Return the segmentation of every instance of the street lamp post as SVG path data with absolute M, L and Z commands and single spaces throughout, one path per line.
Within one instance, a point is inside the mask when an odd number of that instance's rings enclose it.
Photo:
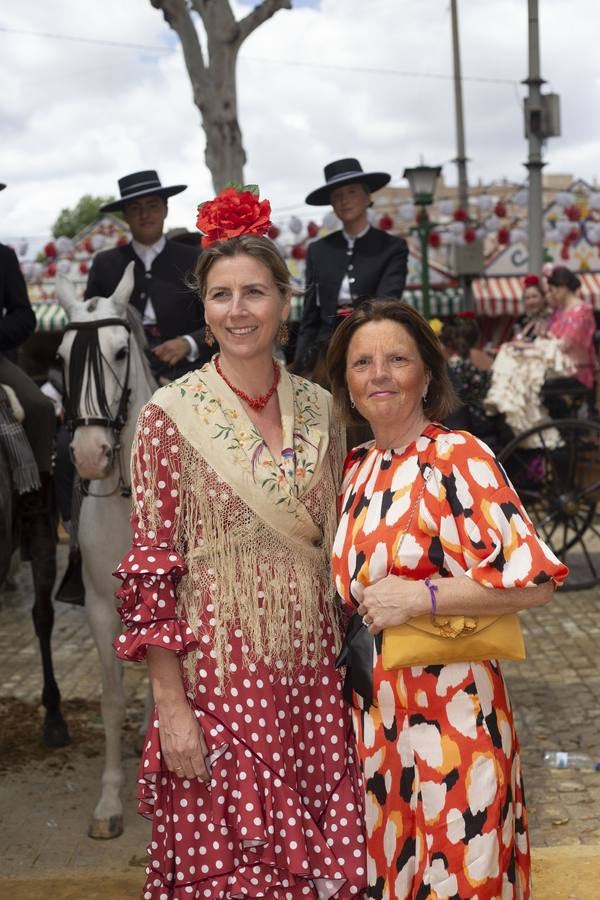
M 430 319 L 429 275 L 428 258 L 429 235 L 433 227 L 428 215 L 426 207 L 433 203 L 436 184 L 441 172 L 441 166 L 430 167 L 430 166 L 421 165 L 413 168 L 406 168 L 402 176 L 408 180 L 414 204 L 418 207 L 417 222 L 417 234 L 419 239 L 421 252 L 421 271 L 422 311 L 425 318 Z

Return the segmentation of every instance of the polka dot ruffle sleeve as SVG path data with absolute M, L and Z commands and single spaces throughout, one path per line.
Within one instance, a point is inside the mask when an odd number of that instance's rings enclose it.
M 174 528 L 178 509 L 178 459 L 171 458 L 167 466 L 163 455 L 161 430 L 167 429 L 172 434 L 175 427 L 158 407 L 148 404 L 141 413 L 132 456 L 132 484 L 133 510 L 132 514 L 133 544 L 113 574 L 124 583 L 115 596 L 121 601 L 119 611 L 126 631 L 113 643 L 118 657 L 125 660 L 141 661 L 145 658 L 148 645 L 156 645 L 182 654 L 197 648 L 198 643 L 186 621 L 177 612 L 176 587 L 187 570 L 183 559 L 174 548 Z M 154 480 L 151 473 L 158 473 Z

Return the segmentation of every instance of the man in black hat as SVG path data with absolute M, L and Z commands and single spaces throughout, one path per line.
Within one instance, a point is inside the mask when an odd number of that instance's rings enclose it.
M 390 174 L 379 172 L 364 172 L 357 158 L 347 158 L 332 162 L 324 168 L 325 184 L 307 195 L 305 203 L 317 206 L 331 205 L 343 228 L 309 245 L 306 262 L 306 288 L 302 320 L 300 326 L 294 359 L 294 370 L 311 375 L 317 362 L 325 353 L 336 325 L 362 301 L 369 298 L 400 298 L 406 281 L 408 250 L 405 240 L 369 225 L 367 212 L 371 204 L 371 193 L 385 186 L 391 179 Z
M 135 285 L 130 301 L 140 312 L 152 354 L 152 366 L 155 376 L 163 381 L 172 380 L 202 365 L 213 353 L 204 343 L 204 318 L 202 304 L 186 282 L 195 267 L 201 249 L 180 242 L 166 239 L 163 230 L 168 209 L 167 198 L 186 190 L 186 185 L 162 186 L 156 171 L 148 170 L 131 174 L 119 179 L 120 199 L 100 207 L 104 212 L 120 210 L 131 231 L 132 240 L 129 244 L 98 253 L 90 270 L 84 297 L 109 296 L 114 292 L 128 263 L 134 259 Z

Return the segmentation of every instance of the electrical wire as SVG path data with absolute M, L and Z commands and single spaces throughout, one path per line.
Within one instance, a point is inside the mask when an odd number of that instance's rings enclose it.
M 330 63 L 318 63 L 298 60 L 280 59 L 275 59 L 247 56 L 241 54 L 240 62 L 253 62 L 296 67 L 325 69 L 362 74 L 390 75 L 404 77 L 426 78 L 441 80 L 453 80 L 453 74 L 448 74 L 374 67 L 354 66 L 348 66 Z M 126 49 L 132 49 L 166 53 L 174 52 L 175 47 L 167 46 L 147 45 L 127 42 L 123 42 L 46 32 L 40 32 L 31 30 L 15 29 L 0 25 L 0 32 L 11 34 L 82 43 Z M 465 81 L 495 84 L 502 84 L 514 86 L 520 83 L 514 79 L 495 78 L 484 76 L 465 76 L 461 79 Z

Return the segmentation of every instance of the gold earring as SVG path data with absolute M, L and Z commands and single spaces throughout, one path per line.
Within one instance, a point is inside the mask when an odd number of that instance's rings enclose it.
M 215 343 L 215 338 L 213 334 L 209 324 L 206 322 L 204 333 L 204 342 L 207 346 L 212 347 Z
M 288 344 L 289 336 L 288 328 L 286 322 L 282 321 L 279 326 L 277 334 L 277 343 L 282 346 L 286 346 Z

